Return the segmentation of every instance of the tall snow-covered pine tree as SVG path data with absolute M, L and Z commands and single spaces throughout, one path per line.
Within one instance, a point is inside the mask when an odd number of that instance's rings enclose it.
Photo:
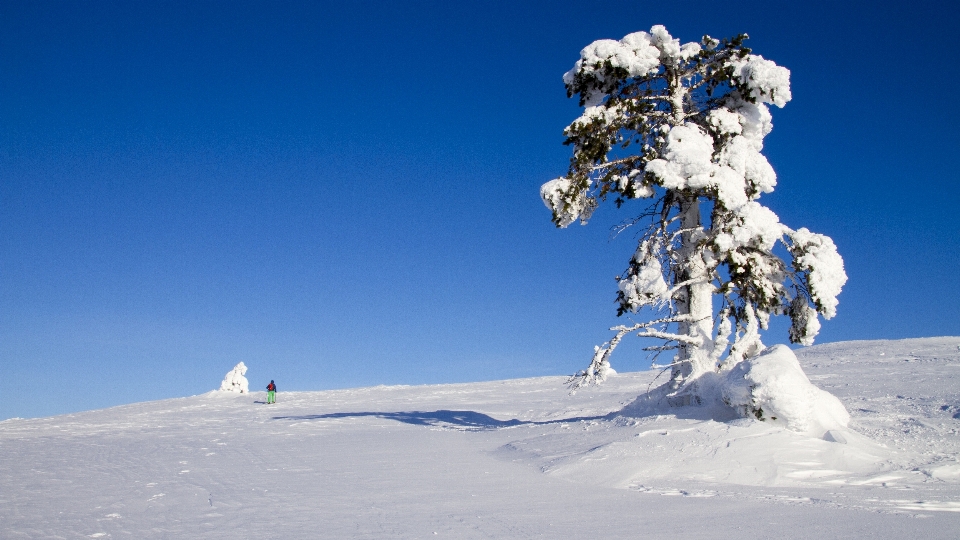
M 771 315 L 785 315 L 791 318 L 790 341 L 810 345 L 820 328 L 818 314 L 829 320 L 836 313 L 837 297 L 846 280 L 842 260 L 830 237 L 783 225 L 776 214 L 757 200 L 774 189 L 777 178 L 762 152 L 763 139 L 773 129 L 768 105 L 783 106 L 791 99 L 788 70 L 744 47 L 745 35 L 719 41 L 705 35 L 700 43 L 682 44 L 659 25 L 646 32 L 631 33 L 620 40 L 597 40 L 582 50 L 580 59 L 563 77 L 569 97 L 578 96 L 584 112 L 565 129 L 566 142 L 574 151 L 567 174 L 541 186 L 541 195 L 559 228 L 579 220 L 584 225 L 601 202 L 612 199 L 618 207 L 640 200 L 645 203 L 637 218 L 623 225 L 645 227 L 626 270 L 619 278 L 618 315 L 650 309 L 652 321 L 610 329 L 617 332 L 610 342 L 596 348 L 591 366 L 575 381 L 578 385 L 604 379 L 610 355 L 622 338 L 630 333 L 664 340 L 659 350 L 677 350 L 667 390 L 672 404 L 700 402 L 699 380 L 704 373 L 723 371 L 763 349 L 759 331 L 766 328 Z M 789 258 L 789 264 L 775 253 L 776 249 Z

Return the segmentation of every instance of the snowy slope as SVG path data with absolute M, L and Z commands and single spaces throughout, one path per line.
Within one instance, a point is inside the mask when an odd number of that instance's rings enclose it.
M 785 538 L 825 537 L 960 538 L 960 337 L 827 344 L 800 350 L 797 355 L 810 379 L 841 399 L 853 417 L 849 429 L 817 439 L 754 420 L 717 421 L 688 408 L 660 416 L 634 417 L 620 411 L 648 387 L 658 372 L 617 374 L 600 387 L 569 394 L 561 377 L 414 387 L 381 387 L 319 392 L 279 393 L 277 405 L 262 405 L 263 395 L 214 393 L 48 418 L 0 422 L 0 538 L 615 538 L 699 536 L 719 539 L 737 535 Z

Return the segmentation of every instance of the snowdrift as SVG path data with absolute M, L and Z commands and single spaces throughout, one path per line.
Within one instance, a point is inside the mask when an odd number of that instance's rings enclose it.
M 745 359 L 738 364 L 724 377 L 720 390 L 723 402 L 734 409 L 742 417 L 754 417 L 760 420 L 781 424 L 794 431 L 816 437 L 822 437 L 830 431 L 846 428 L 850 419 L 849 414 L 839 399 L 811 384 L 792 350 L 783 345 L 776 345 L 765 350 L 757 356 Z

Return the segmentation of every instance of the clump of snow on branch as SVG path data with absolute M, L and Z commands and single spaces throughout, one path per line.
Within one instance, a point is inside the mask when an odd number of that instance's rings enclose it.
M 702 188 L 713 184 L 713 176 L 716 166 L 712 161 L 713 147 L 713 139 L 694 124 L 686 124 L 668 129 L 666 149 L 663 158 L 654 159 L 647 164 L 647 172 L 656 176 L 661 186 L 667 189 Z
M 770 251 L 783 235 L 789 229 L 781 224 L 777 215 L 768 208 L 754 201 L 750 201 L 739 207 L 734 211 L 729 221 L 720 226 L 714 238 L 715 249 L 719 252 L 737 255 L 736 249 L 742 247 L 750 247 Z
M 598 123 L 602 125 L 609 124 L 618 119 L 620 115 L 624 112 L 621 108 L 615 107 L 594 106 L 590 107 L 586 107 L 582 115 L 573 123 L 582 125 L 592 123 Z
M 759 102 L 770 103 L 782 108 L 792 98 L 790 88 L 789 78 L 790 74 L 789 70 L 759 56 L 749 55 L 745 60 L 731 63 L 735 68 L 737 76 L 749 89 L 750 97 Z
M 728 95 L 725 100 L 726 106 L 737 113 L 740 117 L 740 121 L 742 128 L 742 135 L 755 143 L 761 142 L 764 137 L 772 132 L 773 127 L 772 120 L 772 116 L 768 108 L 763 103 L 754 103 L 744 100 L 740 97 L 735 95 Z
M 741 123 L 741 115 L 724 107 L 710 111 L 707 115 L 707 123 L 718 133 L 722 135 L 740 135 L 743 131 L 743 127 Z
M 832 240 L 827 236 L 811 232 L 804 227 L 790 233 L 793 244 L 794 265 L 800 270 L 807 273 L 808 279 L 809 292 L 819 311 L 826 319 L 830 319 L 836 314 L 837 298 L 847 280 L 842 260 Z
M 244 376 L 247 370 L 247 368 L 243 362 L 239 362 L 232 370 L 227 373 L 222 382 L 220 388 L 220 392 L 225 392 L 248 393 L 248 381 Z
M 638 32 L 625 36 L 621 41 L 609 40 L 598 40 L 585 47 L 581 52 L 581 58 L 570 71 L 564 75 L 564 82 L 570 84 L 578 72 L 588 73 L 602 82 L 605 78 L 604 73 L 598 69 L 608 63 L 612 67 L 626 70 L 629 75 L 634 77 L 654 73 L 660 68 L 660 50 L 652 44 L 652 37 L 645 32 Z M 588 97 L 586 101 L 587 107 L 599 104 L 607 95 L 597 92 Z
M 623 294 L 628 304 L 636 311 L 641 306 L 649 305 L 658 307 L 670 302 L 671 291 L 663 277 L 663 271 L 658 260 L 654 258 L 644 257 L 637 261 L 639 270 L 618 282 L 620 290 Z
M 541 197 L 545 205 L 558 216 L 563 228 L 579 218 L 585 225 L 596 205 L 596 201 L 588 196 L 585 192 L 581 191 L 571 198 L 569 195 L 572 184 L 568 179 L 558 178 L 543 185 L 540 191 Z

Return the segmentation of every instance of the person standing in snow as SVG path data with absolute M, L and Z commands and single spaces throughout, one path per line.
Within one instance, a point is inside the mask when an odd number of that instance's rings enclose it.
M 275 398 L 277 387 L 272 379 L 266 388 L 267 390 L 267 404 L 276 403 L 276 398 Z

